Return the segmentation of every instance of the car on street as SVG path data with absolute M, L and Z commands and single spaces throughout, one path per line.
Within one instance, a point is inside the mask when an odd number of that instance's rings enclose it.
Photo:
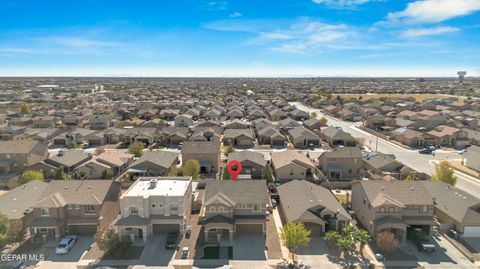
M 66 237 L 62 238 L 56 248 L 55 253 L 58 254 L 65 254 L 69 252 L 77 241 L 77 237 L 75 236 L 64 236 Z
M 433 152 L 434 151 L 430 148 L 423 148 L 419 150 L 419 153 L 422 154 L 432 154 Z
M 178 238 L 179 234 L 176 232 L 170 232 L 169 234 L 168 232 L 167 239 L 165 244 L 165 248 L 168 249 L 175 249 L 177 246 Z

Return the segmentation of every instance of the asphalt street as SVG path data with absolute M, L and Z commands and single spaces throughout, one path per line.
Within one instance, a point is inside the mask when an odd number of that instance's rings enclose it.
M 350 133 L 352 136 L 365 139 L 365 145 L 374 150 L 387 154 L 394 154 L 397 160 L 410 167 L 420 172 L 426 173 L 430 175 L 434 172 L 434 161 L 445 160 L 456 160 L 461 159 L 461 155 L 456 152 L 449 151 L 437 150 L 435 156 L 427 154 L 421 154 L 416 150 L 407 149 L 400 146 L 389 141 L 378 138 L 375 136 L 358 128 L 363 123 L 359 122 L 349 122 L 340 120 L 324 114 L 318 109 L 312 108 L 298 102 L 290 102 L 299 109 L 309 113 L 316 112 L 319 118 L 325 116 L 328 120 L 328 125 L 331 126 L 340 127 L 346 132 Z M 457 177 L 457 182 L 455 186 L 477 197 L 480 197 L 480 179 L 456 171 L 455 174 Z

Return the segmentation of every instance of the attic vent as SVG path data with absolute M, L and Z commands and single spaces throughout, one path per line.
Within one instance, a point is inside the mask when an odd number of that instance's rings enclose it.
M 69 187 L 67 186 L 65 186 L 64 189 L 69 189 Z
M 385 190 L 385 187 L 383 186 L 382 185 L 381 190 Z
M 415 190 L 415 188 L 413 187 L 411 187 L 410 190 Z
M 88 189 L 92 189 L 92 186 L 88 186 Z

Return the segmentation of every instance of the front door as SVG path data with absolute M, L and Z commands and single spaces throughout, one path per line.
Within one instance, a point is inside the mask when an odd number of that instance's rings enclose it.
M 139 238 L 143 238 L 143 229 L 138 229 L 138 236 Z

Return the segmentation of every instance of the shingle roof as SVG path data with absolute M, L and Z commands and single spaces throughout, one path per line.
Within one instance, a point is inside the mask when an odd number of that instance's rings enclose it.
M 150 162 L 154 164 L 164 168 L 168 168 L 172 166 L 172 165 L 178 157 L 178 153 L 170 151 L 150 151 L 148 152 L 147 152 L 141 157 L 132 164 L 131 167 L 134 167 L 140 165 L 145 162 Z
M 331 192 L 327 189 L 304 180 L 293 180 L 284 184 L 283 184 L 277 188 L 284 211 L 288 222 L 296 221 L 300 221 L 305 217 L 305 213 L 310 213 L 313 215 L 309 209 L 318 208 L 326 208 L 333 212 L 338 212 L 347 219 L 352 219 L 346 211 Z
M 208 201 L 217 194 L 222 193 L 235 203 L 268 203 L 268 194 L 266 185 L 265 181 L 255 180 L 242 180 L 238 181 L 224 180 L 220 181 L 216 180 L 214 181 L 207 181 L 206 185 L 205 190 L 204 202 Z
M 42 144 L 43 143 L 38 141 L 20 140 L 12 140 L 10 141 L 0 141 L 0 154 L 9 154 L 26 153 L 31 152 L 33 149 Z M 45 151 L 47 147 L 45 145 Z
M 69 204 L 89 205 L 102 204 L 106 198 L 109 191 L 113 184 L 117 184 L 116 182 L 109 180 L 54 180 L 49 183 L 45 191 L 33 206 L 34 207 L 60 207 Z
M 427 190 L 434 199 L 435 201 L 435 207 L 440 211 L 449 216 L 460 223 L 463 222 L 468 215 L 474 216 L 480 223 L 480 212 L 475 211 L 471 212 L 472 208 L 480 208 L 480 199 L 477 198 L 453 186 L 450 186 L 442 182 L 436 182 L 426 181 L 421 183 L 423 183 Z
M 262 166 L 266 166 L 267 162 L 264 157 L 264 154 L 258 152 L 250 151 L 236 151 L 234 152 L 229 154 L 228 159 L 228 163 L 232 160 L 236 160 L 240 162 L 242 162 L 246 160 L 256 163 Z
M 292 150 L 286 150 L 284 151 L 276 152 L 272 152 L 272 162 L 275 168 L 277 169 L 284 166 L 288 165 L 293 162 L 306 167 L 314 167 L 314 165 L 308 158 L 305 154 Z
M 39 180 L 35 180 L 27 183 L 9 191 L 4 194 L 0 196 L 0 213 L 4 214 L 10 219 L 20 219 L 24 216 L 24 212 L 32 207 L 32 206 L 41 196 L 46 189 L 48 185 L 48 183 Z
M 182 154 L 189 153 L 200 153 L 213 154 L 211 153 L 219 154 L 220 152 L 220 142 L 195 141 L 185 141 L 182 148 L 181 152 Z
M 388 202 L 390 199 L 399 203 L 407 205 L 432 205 L 433 203 L 432 198 L 430 194 L 422 183 L 418 181 L 390 181 L 376 180 L 374 181 L 362 181 L 359 183 L 365 191 L 368 200 L 372 203 L 375 201 L 379 204 L 381 204 L 381 200 L 375 200 L 380 196 L 384 197 L 383 201 Z

